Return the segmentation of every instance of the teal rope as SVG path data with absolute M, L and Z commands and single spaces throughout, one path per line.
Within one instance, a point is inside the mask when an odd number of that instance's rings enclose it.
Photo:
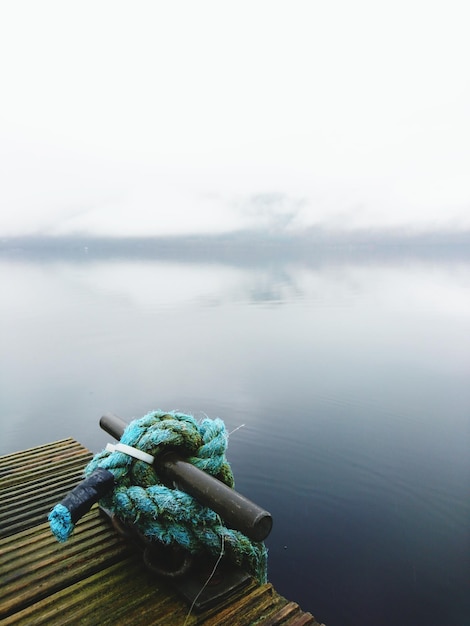
M 153 466 L 117 451 L 111 452 L 104 450 L 95 456 L 85 469 L 85 476 L 89 476 L 98 466 L 113 473 L 116 486 L 112 493 L 106 495 L 99 503 L 113 512 L 126 523 L 135 524 L 138 530 L 150 540 L 157 540 L 165 544 L 177 544 L 193 554 L 208 553 L 218 557 L 223 542 L 226 555 L 231 561 L 247 570 L 263 584 L 267 579 L 267 551 L 264 544 L 251 541 L 239 531 L 226 528 L 217 514 L 209 508 L 203 506 L 191 496 L 179 490 L 166 487 L 157 475 Z M 179 454 L 199 468 L 214 476 L 229 486 L 234 487 L 233 473 L 225 456 L 228 438 L 223 420 L 204 418 L 200 423 L 191 415 L 173 412 L 153 411 L 141 418 L 131 422 L 121 437 L 121 442 L 151 454 L 156 458 L 168 449 L 177 450 Z

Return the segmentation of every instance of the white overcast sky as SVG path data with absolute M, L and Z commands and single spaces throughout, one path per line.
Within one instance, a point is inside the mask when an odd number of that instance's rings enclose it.
M 470 3 L 451 1 L 309 0 L 164 1 L 2 0 L 0 8 L 0 235 L 89 233 L 119 235 L 215 232 L 254 227 L 294 229 L 316 224 L 331 228 L 383 227 L 404 226 L 410 229 L 470 228 Z

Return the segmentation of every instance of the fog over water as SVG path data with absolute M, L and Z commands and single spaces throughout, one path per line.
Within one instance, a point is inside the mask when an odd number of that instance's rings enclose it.
M 254 236 L 229 243 L 190 247 L 189 241 L 146 242 L 141 251 L 134 242 L 109 242 L 101 248 L 99 240 L 50 242 L 23 239 L 8 250 L 4 241 L 0 258 L 0 280 L 5 294 L 0 311 L 1 354 L 0 453 L 6 453 L 71 435 L 96 452 L 110 439 L 98 427 L 99 416 L 109 409 L 129 420 L 157 407 L 222 417 L 231 433 L 228 453 L 239 491 L 266 507 L 274 515 L 274 528 L 269 540 L 269 577 L 278 591 L 330 625 L 428 625 L 436 614 L 449 626 L 460 626 L 468 621 L 470 471 L 469 458 L 470 289 L 468 247 L 447 256 L 445 247 L 411 246 L 412 255 L 393 245 L 389 254 L 343 249 L 324 252 L 292 246 L 253 246 Z
M 79 2 L 18 0 L 0 3 L 0 283 L 3 291 L 0 312 L 0 455 L 71 435 L 96 452 L 109 440 L 98 428 L 99 415 L 110 409 L 128 419 L 162 407 L 223 418 L 230 432 L 229 456 L 239 490 L 272 511 L 275 525 L 269 540 L 269 577 L 278 591 L 330 626 L 418 626 L 439 623 L 454 626 L 470 623 L 470 453 L 470 98 L 468 2 L 456 0 L 440 3 L 398 0 L 390 5 L 369 0 L 220 2 L 87 0 Z

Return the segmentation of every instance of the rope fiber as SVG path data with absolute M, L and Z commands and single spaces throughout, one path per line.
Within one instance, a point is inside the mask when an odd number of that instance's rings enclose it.
M 134 525 L 148 540 L 155 540 L 167 545 L 177 544 L 192 554 L 218 556 L 222 544 L 226 556 L 231 562 L 247 571 L 261 583 L 267 581 L 267 551 L 264 543 L 253 542 L 239 531 L 227 528 L 217 514 L 185 492 L 165 485 L 155 470 L 155 466 L 134 458 L 122 452 L 104 450 L 95 456 L 85 469 L 85 476 L 89 477 L 97 469 L 106 470 L 114 476 L 114 488 L 101 498 L 100 504 L 111 511 L 123 522 Z M 206 417 L 199 422 L 191 415 L 175 412 L 154 411 L 129 423 L 122 436 L 120 442 L 152 455 L 157 462 L 159 456 L 170 450 L 176 452 L 195 466 L 220 480 L 230 487 L 234 486 L 233 474 L 226 458 L 228 435 L 222 420 L 218 418 L 213 420 Z M 58 510 L 63 528 L 59 540 L 64 540 L 73 532 L 73 522 L 63 518 L 63 510 Z M 49 517 L 53 526 L 54 509 Z

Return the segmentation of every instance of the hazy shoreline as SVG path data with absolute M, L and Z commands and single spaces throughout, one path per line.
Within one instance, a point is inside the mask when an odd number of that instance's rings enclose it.
M 320 229 L 313 229 L 300 233 L 264 233 L 260 231 L 242 231 L 226 234 L 189 235 L 150 237 L 106 237 L 80 234 L 64 236 L 31 235 L 4 237 L 0 239 L 0 257 L 5 259 L 90 261 L 108 259 L 165 260 L 181 262 L 215 262 L 240 265 L 263 264 L 277 260 L 307 262 L 331 262 L 371 260 L 451 260 L 470 261 L 470 231 L 460 231 L 409 233 L 404 230 L 327 231 Z

